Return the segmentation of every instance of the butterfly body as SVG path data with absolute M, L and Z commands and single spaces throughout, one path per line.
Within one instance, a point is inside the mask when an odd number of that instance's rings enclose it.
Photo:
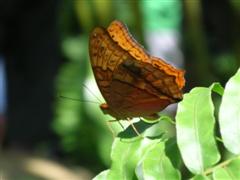
M 179 101 L 182 97 L 182 88 L 185 82 L 184 77 L 184 71 L 176 69 L 159 58 L 153 57 L 146 52 L 141 45 L 136 42 L 127 30 L 126 26 L 119 21 L 113 21 L 107 29 L 98 27 L 94 29 L 90 36 L 89 51 L 92 66 L 96 81 L 101 92 L 106 101 L 107 102 L 99 106 L 105 114 L 109 114 L 118 120 L 136 117 L 144 117 L 148 119 L 155 119 L 158 117 L 157 113 L 164 109 L 168 105 Z

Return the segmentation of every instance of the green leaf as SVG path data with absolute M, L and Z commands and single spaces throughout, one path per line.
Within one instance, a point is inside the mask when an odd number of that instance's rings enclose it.
M 173 138 L 170 138 L 166 141 L 165 146 L 165 152 L 168 157 L 171 161 L 171 162 L 175 168 L 179 169 L 180 167 L 181 169 L 182 162 L 181 155 L 179 149 L 177 145 L 176 137 L 171 137 Z
M 136 129 L 143 134 L 144 138 L 139 136 L 135 133 L 133 129 L 129 124 L 129 127 L 122 132 L 120 132 L 113 142 L 111 154 L 111 158 L 112 162 L 111 166 L 109 170 L 106 174 L 102 173 L 94 178 L 100 178 L 105 177 L 104 178 L 109 180 L 114 179 L 137 179 L 136 173 L 136 169 L 139 163 L 144 156 L 146 152 L 148 152 L 156 144 L 157 144 L 164 139 L 168 140 L 168 135 L 165 130 L 160 128 L 162 122 L 166 121 L 160 121 L 156 123 L 151 124 L 147 124 L 146 122 L 141 121 L 133 124 Z M 170 140 L 172 141 L 166 141 L 166 148 L 160 149 L 159 156 L 161 155 L 161 151 L 165 150 L 166 153 L 171 150 L 171 152 L 177 152 L 171 149 L 176 147 L 176 141 Z M 173 162 L 179 164 L 178 159 Z M 179 156 L 172 156 L 173 158 L 180 157 Z M 168 164 L 171 164 L 170 160 Z
M 192 178 L 190 179 L 193 180 L 210 180 L 210 178 L 204 175 L 197 175 Z
M 173 166 L 171 162 L 165 153 L 165 146 L 164 142 L 159 142 L 151 145 L 139 164 L 138 165 L 136 172 L 138 179 L 154 179 L 169 180 L 167 179 L 175 180 L 180 179 L 180 173 Z
M 104 170 L 106 171 L 103 171 L 93 178 L 93 180 L 107 180 L 107 176 L 109 172 L 109 170 Z
M 240 178 L 240 160 L 239 158 L 232 161 L 232 162 L 225 166 L 220 168 L 215 169 L 213 172 L 213 179 L 216 180 L 239 180 Z
M 181 153 L 184 162 L 186 166 L 191 172 L 195 174 L 199 174 L 203 173 L 204 169 L 211 166 L 220 160 L 220 156 L 216 144 L 214 137 L 214 127 L 215 123 L 214 112 L 214 108 L 211 96 L 212 89 L 213 89 L 217 86 L 214 84 L 209 88 L 199 87 L 192 89 L 190 93 L 185 94 L 182 102 L 179 103 L 176 118 L 177 141 L 179 149 Z
M 112 149 L 111 160 L 112 158 L 112 164 L 110 170 L 108 174 L 107 179 L 114 179 L 112 180 L 121 179 L 136 179 L 135 170 L 136 167 L 139 161 L 143 156 L 149 147 L 157 142 L 159 142 L 159 139 L 153 140 L 147 138 L 135 137 L 137 138 L 125 139 L 116 138 L 113 144 Z
M 224 145 L 229 151 L 235 154 L 240 154 L 240 68 L 237 73 L 227 82 L 222 100 L 222 102 L 220 106 L 219 117 L 220 130 Z
M 224 89 L 220 83 L 213 83 L 210 87 L 211 90 L 216 93 L 222 96 L 224 92 Z
M 151 124 L 144 122 L 146 121 L 141 121 L 141 120 L 137 122 L 132 124 L 137 130 L 140 134 L 146 133 L 144 132 L 148 129 L 152 129 L 149 127 L 152 127 L 154 124 L 158 124 L 156 122 Z M 133 138 L 137 136 L 137 133 L 136 133 L 131 125 L 129 125 L 125 130 L 119 133 L 118 132 L 118 137 L 125 139 Z

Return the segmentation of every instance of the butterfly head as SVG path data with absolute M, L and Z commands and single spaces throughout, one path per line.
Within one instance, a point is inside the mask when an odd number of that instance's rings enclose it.
M 109 111 L 109 107 L 108 104 L 104 103 L 100 105 L 100 108 L 104 114 L 109 114 L 108 111 Z
M 107 114 L 112 116 L 117 119 L 122 119 L 119 115 L 118 113 L 117 113 L 109 107 L 109 105 L 105 103 L 104 103 L 100 105 L 100 108 L 104 114 Z

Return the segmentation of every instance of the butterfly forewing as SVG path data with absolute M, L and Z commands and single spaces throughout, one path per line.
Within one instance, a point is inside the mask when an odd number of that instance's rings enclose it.
M 90 43 L 89 48 L 91 63 L 98 86 L 107 103 L 101 106 L 102 110 L 118 119 L 123 119 L 135 117 L 143 117 L 152 116 L 163 109 L 170 104 L 176 102 L 182 98 L 182 94 L 181 90 L 184 85 L 185 81 L 183 76 L 184 72 L 173 67 L 162 60 L 151 56 L 135 41 L 128 31 L 125 25 L 119 21 L 113 21 L 107 30 L 98 27 L 94 29 L 90 37 Z

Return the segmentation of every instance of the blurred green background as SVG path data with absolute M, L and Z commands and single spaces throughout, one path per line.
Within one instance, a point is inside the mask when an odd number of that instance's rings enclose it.
M 99 110 L 99 105 L 104 102 L 96 85 L 91 68 L 88 51 L 88 40 L 90 32 L 97 26 L 106 27 L 115 19 L 123 21 L 128 27 L 131 33 L 150 53 L 163 58 L 181 68 L 186 70 L 186 83 L 185 92 L 196 86 L 207 86 L 216 81 L 224 85 L 228 78 L 234 74 L 240 65 L 240 2 L 233 0 L 212 1 L 202 0 L 183 1 L 179 0 L 145 0 L 135 1 L 117 0 L 113 1 L 107 0 L 85 0 L 43 1 L 36 3 L 26 0 L 19 2 L 13 0 L 9 1 L 0 0 L 1 15 L 0 26 L 0 54 L 6 65 L 6 85 L 1 87 L 7 89 L 7 110 L 1 112 L 0 129 L 0 139 L 3 147 L 0 153 L 0 176 L 15 179 L 27 177 L 33 179 L 50 179 L 57 176 L 58 172 L 67 171 L 66 177 L 71 176 L 78 179 L 89 179 L 101 171 L 107 168 L 110 163 L 110 151 L 113 138 L 106 121 L 114 118 L 105 115 Z M 55 174 L 51 176 L 45 171 L 41 173 L 41 166 L 33 165 L 29 169 L 27 165 L 31 158 L 42 159 L 47 162 L 42 166 L 57 169 Z M 116 123 L 112 123 L 113 128 L 117 130 L 120 126 Z M 38 167 L 35 172 L 34 166 Z

